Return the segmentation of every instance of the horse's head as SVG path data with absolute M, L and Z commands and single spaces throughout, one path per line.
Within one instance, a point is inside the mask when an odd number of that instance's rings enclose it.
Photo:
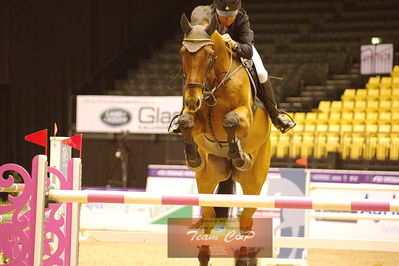
M 184 78 L 184 106 L 190 111 L 195 112 L 200 108 L 205 89 L 207 88 L 212 69 L 213 69 L 216 58 L 211 37 L 217 27 L 217 20 L 215 16 L 209 25 L 191 25 L 184 13 L 181 18 L 181 27 L 185 35 L 180 53 L 181 53 L 181 58 L 182 70 Z

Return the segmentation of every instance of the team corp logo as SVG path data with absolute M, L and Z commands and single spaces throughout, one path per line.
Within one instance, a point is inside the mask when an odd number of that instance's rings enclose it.
M 111 109 L 107 110 L 101 114 L 101 121 L 110 126 L 120 126 L 128 124 L 131 120 L 131 114 L 127 111 L 122 109 L 117 108 Z

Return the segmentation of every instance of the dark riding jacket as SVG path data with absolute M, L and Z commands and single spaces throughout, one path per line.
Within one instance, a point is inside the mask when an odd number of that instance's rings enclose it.
M 250 27 L 249 17 L 244 9 L 241 8 L 238 13 L 234 21 L 228 28 L 224 27 L 220 22 L 218 28 L 218 32 L 223 35 L 223 34 L 228 33 L 233 40 L 237 42 L 237 48 L 234 50 L 237 54 L 239 56 L 246 59 L 251 59 L 253 55 L 252 47 L 254 44 L 254 36 L 253 32 Z M 212 6 L 213 9 L 216 16 L 216 9 Z

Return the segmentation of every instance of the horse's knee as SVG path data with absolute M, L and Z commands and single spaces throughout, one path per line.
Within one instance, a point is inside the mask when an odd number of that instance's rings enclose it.
M 239 125 L 240 119 L 239 115 L 236 112 L 232 111 L 228 113 L 227 113 L 224 118 L 223 125 L 224 128 L 227 129 L 235 128 Z
M 188 129 L 192 129 L 194 126 L 194 116 L 192 114 L 188 113 L 185 113 L 180 116 L 178 121 L 179 127 L 183 130 Z

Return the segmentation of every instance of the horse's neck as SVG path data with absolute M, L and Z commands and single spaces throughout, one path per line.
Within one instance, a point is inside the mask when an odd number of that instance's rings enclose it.
M 227 47 L 224 42 L 225 41 L 221 40 L 217 39 L 214 46 L 215 51 L 217 58 L 215 66 L 215 71 L 217 74 L 222 73 L 228 72 L 230 69 L 230 71 L 234 70 L 229 68 L 234 67 L 238 65 L 239 63 L 236 56 L 234 54 L 232 59 L 231 57 L 231 51 Z M 231 66 L 231 59 L 233 65 Z

